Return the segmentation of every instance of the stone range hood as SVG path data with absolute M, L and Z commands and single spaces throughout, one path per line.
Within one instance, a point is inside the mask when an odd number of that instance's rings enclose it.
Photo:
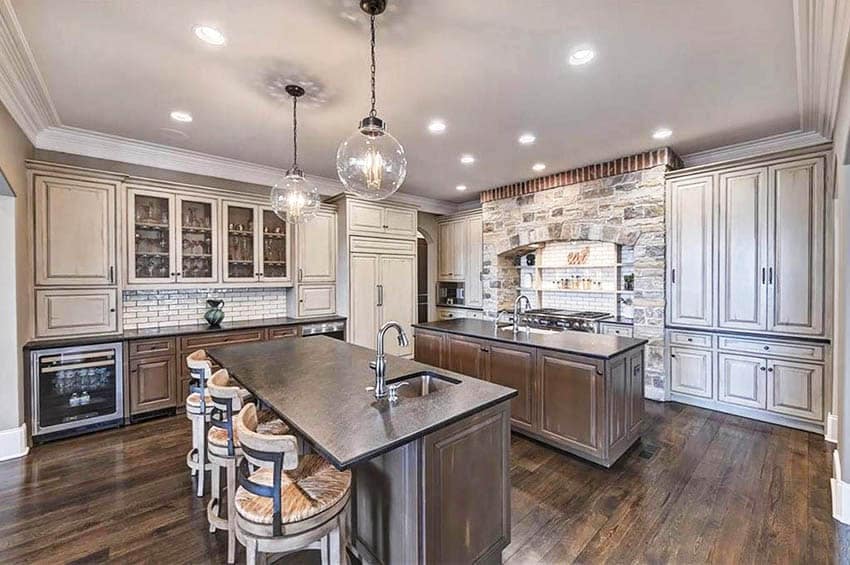
M 609 242 L 634 248 L 634 336 L 650 340 L 646 350 L 646 397 L 664 400 L 666 375 L 664 363 L 665 278 L 665 175 L 672 163 L 664 162 L 651 167 L 504 198 L 482 198 L 483 230 L 483 309 L 492 317 L 499 309 L 510 309 L 517 295 L 517 271 L 509 257 L 533 245 L 564 241 L 590 241 Z

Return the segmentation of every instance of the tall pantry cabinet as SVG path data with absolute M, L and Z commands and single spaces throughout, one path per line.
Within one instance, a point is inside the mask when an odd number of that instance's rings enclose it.
M 409 336 L 409 346 L 400 346 L 394 337 L 386 339 L 385 346 L 387 353 L 412 357 L 413 351 L 412 326 L 416 318 L 417 268 L 416 255 L 417 213 L 414 208 L 393 203 L 366 201 L 345 195 L 332 199 L 338 204 L 338 235 L 337 292 L 340 302 L 340 314 L 347 316 L 347 341 L 366 347 L 375 348 L 377 330 L 387 321 L 397 321 Z
M 464 307 L 480 308 L 482 304 L 483 223 L 481 210 L 439 218 L 438 257 L 438 281 L 455 282 L 464 282 L 465 301 Z
M 667 309 L 668 362 L 672 399 L 811 430 L 822 431 L 826 403 L 831 393 L 829 378 L 831 325 L 827 308 L 831 267 L 832 224 L 826 178 L 828 153 L 821 151 L 747 161 L 736 164 L 679 171 L 669 174 L 667 185 L 667 232 L 668 236 Z

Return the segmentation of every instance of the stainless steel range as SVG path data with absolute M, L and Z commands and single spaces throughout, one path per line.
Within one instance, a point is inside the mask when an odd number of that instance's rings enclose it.
M 599 333 L 599 321 L 613 317 L 611 314 L 602 312 L 582 311 L 572 311 L 548 308 L 527 310 L 522 315 L 525 323 L 531 327 L 546 329 L 581 331 L 591 333 Z

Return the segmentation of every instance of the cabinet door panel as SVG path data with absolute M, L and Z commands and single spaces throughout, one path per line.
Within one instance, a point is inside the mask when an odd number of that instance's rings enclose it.
M 566 357 L 546 352 L 539 352 L 540 387 L 539 400 L 539 425 L 541 434 L 557 443 L 580 449 L 594 455 L 600 455 L 602 451 L 602 410 L 604 381 L 596 365 L 583 363 Z
M 438 250 L 438 278 L 441 280 L 453 280 L 454 275 L 453 272 L 454 265 L 455 243 L 452 237 L 453 235 L 452 224 L 448 223 L 443 223 L 439 225 Z
M 298 315 L 301 317 L 307 317 L 335 313 L 336 309 L 335 299 L 336 297 L 336 290 L 334 285 L 303 285 L 298 287 Z
M 335 271 L 336 266 L 337 244 L 336 215 L 328 212 L 321 212 L 312 219 L 297 227 L 299 282 L 332 282 L 336 280 Z
M 482 231 L 483 227 L 482 220 L 480 216 L 471 217 L 467 222 L 467 259 L 465 293 L 466 301 L 466 306 L 471 306 L 478 307 L 482 305 L 482 284 L 481 279 L 483 255 L 483 235 Z
M 819 421 L 823 420 L 823 369 L 822 365 L 769 360 L 768 364 L 767 395 L 767 407 L 769 411 Z
M 177 281 L 190 283 L 201 282 L 217 282 L 219 277 L 218 250 L 218 217 L 216 200 L 193 197 L 184 197 L 178 195 L 176 199 L 176 233 L 178 238 L 176 244 L 176 259 Z
M 475 378 L 485 378 L 484 352 L 482 350 L 484 347 L 482 343 L 476 340 L 452 335 L 446 336 L 446 365 L 449 370 L 463 374 Z
M 507 347 L 490 341 L 486 346 L 488 350 L 487 371 L 487 380 L 497 384 L 516 389 L 519 395 L 511 400 L 511 420 L 513 425 L 530 430 L 534 429 L 535 354 L 533 349 Z
M 108 289 L 48 290 L 37 290 L 35 294 L 36 320 L 36 336 L 41 337 L 61 337 L 114 332 L 118 330 L 117 290 Z
M 37 176 L 35 180 L 35 276 L 37 285 L 104 285 L 115 284 L 116 247 L 115 186 L 111 184 L 60 178 Z
M 674 392 L 707 398 L 713 398 L 712 373 L 712 353 L 708 351 L 671 347 L 671 388 Z
M 381 302 L 379 323 L 383 324 L 389 321 L 397 321 L 408 335 L 412 335 L 412 325 L 416 319 L 416 285 L 417 281 L 416 272 L 416 256 L 393 256 L 381 255 L 379 261 L 379 284 L 381 288 L 379 298 Z M 395 339 L 385 341 L 386 352 L 395 355 L 409 355 L 413 353 L 413 344 L 411 339 L 407 346 L 400 346 Z
M 400 209 L 388 207 L 384 209 L 384 232 L 388 235 L 410 237 L 415 237 L 417 232 L 417 212 L 414 210 Z
M 811 159 L 770 168 L 769 214 L 769 263 L 771 270 L 768 277 L 772 292 L 769 306 L 768 329 L 778 332 L 813 335 L 822 334 L 824 329 L 824 196 L 823 163 L 822 159 Z
M 629 419 L 628 423 L 630 433 L 634 434 L 639 433 L 644 414 L 644 381 L 643 358 L 643 352 L 631 354 L 629 363 L 630 385 L 630 402 Z
M 240 282 L 244 283 L 257 282 L 259 278 L 259 265 L 257 259 L 257 248 L 256 225 L 258 221 L 256 207 L 224 202 L 222 211 L 223 223 L 222 227 L 225 262 L 223 269 L 223 282 Z
M 163 284 L 176 282 L 175 253 L 173 246 L 175 225 L 174 196 L 166 193 L 135 189 L 128 189 L 128 216 L 130 229 L 128 229 L 128 283 L 133 284 L 156 283 Z
M 759 330 L 766 329 L 767 302 L 767 173 L 765 168 L 760 168 L 719 175 L 719 203 L 720 207 L 718 236 L 719 250 L 719 316 L 718 325 L 725 328 Z
M 366 203 L 353 201 L 349 203 L 348 214 L 348 229 L 352 232 L 362 232 L 376 234 L 380 234 L 384 233 L 383 210 L 382 206 Z
M 690 326 L 709 327 L 713 325 L 713 250 L 712 235 L 713 231 L 714 177 L 708 176 L 694 179 L 684 179 L 670 182 L 670 216 L 671 224 L 669 229 L 670 261 L 670 271 L 668 275 L 670 294 L 670 320 L 672 324 Z
M 445 367 L 443 356 L 443 335 L 439 333 L 424 332 L 420 330 L 416 330 L 415 336 L 414 359 L 419 362 L 437 367 Z
M 378 286 L 379 282 L 378 267 L 378 254 L 357 254 L 350 255 L 350 305 L 351 321 L 348 334 L 351 343 L 371 348 L 375 348 L 375 337 L 379 322 L 378 313 Z
M 291 252 L 291 224 L 285 222 L 277 216 L 271 208 L 265 207 L 260 207 L 258 213 L 260 226 L 257 230 L 257 237 L 259 248 L 259 281 L 264 282 L 277 282 L 284 283 L 292 281 Z
M 176 406 L 175 395 L 177 391 L 176 381 L 177 377 L 175 359 L 172 355 L 155 358 L 134 360 L 130 360 L 130 383 L 131 391 L 130 406 L 132 415 Z
M 724 354 L 720 353 L 718 357 L 719 382 L 718 387 L 718 400 L 722 402 L 763 409 L 766 408 L 766 362 L 763 358 Z

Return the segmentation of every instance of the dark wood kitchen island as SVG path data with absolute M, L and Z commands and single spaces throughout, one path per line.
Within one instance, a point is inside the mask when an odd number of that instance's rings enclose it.
M 497 329 L 493 321 L 470 319 L 456 319 L 444 321 L 414 324 L 415 356 L 418 361 L 516 389 L 519 395 L 511 402 L 511 425 L 513 430 L 607 467 L 613 465 L 640 437 L 643 414 L 644 384 L 643 359 L 646 340 L 573 331 L 520 330 L 516 335 L 510 327 Z
M 325 337 L 232 345 L 209 349 L 207 353 L 245 387 L 286 421 L 308 444 L 340 469 L 352 469 L 353 483 L 349 543 L 367 563 L 498 563 L 510 539 L 510 480 L 509 475 L 510 401 L 517 393 L 513 389 L 401 358 L 388 356 L 387 381 L 391 383 L 425 372 L 445 377 L 431 381 L 428 394 L 421 378 L 399 389 L 399 401 L 376 400 L 366 387 L 374 384 L 374 373 L 368 366 L 376 354 L 371 350 Z

